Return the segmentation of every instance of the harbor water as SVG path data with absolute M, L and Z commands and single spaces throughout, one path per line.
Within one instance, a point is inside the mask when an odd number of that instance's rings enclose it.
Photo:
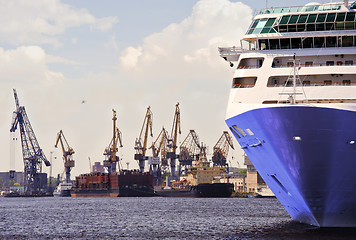
M 294 222 L 276 199 L 230 198 L 223 199 L 213 198 L 164 198 L 155 197 L 151 198 L 0 198 L 0 239 L 224 239 L 228 240 L 234 239 L 356 239 L 356 229 L 322 229 Z

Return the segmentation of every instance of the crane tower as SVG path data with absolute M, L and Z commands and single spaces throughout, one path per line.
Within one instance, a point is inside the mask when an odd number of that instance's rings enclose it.
M 42 166 L 42 160 L 47 167 L 51 165 L 40 147 L 27 115 L 26 111 L 24 106 L 20 106 L 16 91 L 17 90 L 13 89 L 14 97 L 15 99 L 16 109 L 13 113 L 13 117 L 10 132 L 15 132 L 18 125 L 20 128 L 20 130 L 22 149 L 24 165 L 24 174 L 26 186 L 26 193 L 31 194 L 36 194 L 42 192 L 44 185 L 41 178 Z
M 75 163 L 72 156 L 75 153 L 72 147 L 70 147 L 64 135 L 62 130 L 61 129 L 59 133 L 58 131 L 55 147 L 57 148 L 59 142 L 60 142 L 63 155 L 64 164 L 66 176 L 65 181 L 66 183 L 70 183 L 71 182 L 70 177 L 70 172 L 72 167 L 74 167 Z
M 181 134 L 180 121 L 180 112 L 179 103 L 177 103 L 176 106 L 172 128 L 170 137 L 171 137 L 168 141 L 169 152 L 167 152 L 167 156 L 170 160 L 171 174 L 172 178 L 176 176 L 176 169 L 175 171 L 176 165 L 176 161 L 177 157 L 178 157 L 176 153 L 177 145 L 177 140 L 178 134 Z
M 148 158 L 146 155 L 147 146 L 147 142 L 149 133 L 150 131 L 150 136 L 153 137 L 152 130 L 152 125 L 153 115 L 150 109 L 150 107 L 148 107 L 146 113 L 139 137 L 136 140 L 134 149 L 136 150 L 136 154 L 134 155 L 134 159 L 139 161 L 139 167 L 141 172 L 144 172 L 145 162 Z
M 214 167 L 215 166 L 227 166 L 227 165 L 226 161 L 229 150 L 229 146 L 230 147 L 233 149 L 234 149 L 233 142 L 231 137 L 227 131 L 224 131 L 222 135 L 216 144 L 213 149 L 213 155 L 212 159 Z
M 199 141 L 198 135 L 196 134 L 195 130 L 190 130 L 190 132 L 189 133 L 180 146 L 179 162 L 180 166 L 180 172 L 184 167 L 186 171 L 188 169 L 187 168 L 191 167 L 193 162 L 194 161 L 199 160 L 199 155 L 201 152 L 201 147 Z

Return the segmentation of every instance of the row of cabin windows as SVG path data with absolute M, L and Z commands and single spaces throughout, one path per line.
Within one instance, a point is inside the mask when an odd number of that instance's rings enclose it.
M 280 13 L 284 13 L 303 12 L 322 11 L 338 10 L 342 7 L 341 6 L 340 4 L 329 4 L 327 5 L 315 5 L 309 6 L 291 7 L 287 7 L 271 8 L 267 8 L 263 9 L 258 13 L 261 14 L 265 14 Z M 351 6 L 351 9 L 353 9 L 353 3 Z
M 315 63 L 311 61 L 307 61 L 303 64 L 296 64 L 299 66 L 309 67 L 316 66 L 334 66 L 335 64 L 338 66 L 344 66 L 342 65 L 349 66 L 353 66 L 353 60 L 346 60 L 345 62 L 341 61 L 326 61 L 326 63 Z M 287 62 L 287 64 L 286 65 L 280 64 L 275 64 L 273 61 L 272 66 L 273 67 L 293 67 L 293 62 Z
M 256 19 L 251 25 L 246 34 L 259 34 L 281 32 L 292 32 L 315 31 L 347 30 L 355 29 L 356 16 L 355 12 L 343 12 L 341 13 L 326 13 L 312 14 L 290 15 L 285 15 L 279 18 L 270 18 Z
M 339 47 L 351 47 L 356 46 L 356 36 L 332 36 L 328 37 L 318 37 L 296 38 L 292 38 L 270 39 L 258 39 L 258 46 L 260 50 L 288 49 L 311 48 Z
M 347 86 L 351 86 L 352 83 L 351 80 L 347 80 L 337 81 L 333 82 L 332 80 L 325 80 L 322 82 L 316 82 L 308 80 L 303 80 L 302 83 L 303 86 L 330 86 L 334 84 L 337 85 Z M 254 81 L 250 82 L 247 84 L 244 80 L 244 78 L 234 78 L 233 81 L 232 87 L 235 88 L 251 88 L 255 86 L 257 78 L 254 78 Z M 267 86 L 282 86 L 291 87 L 292 85 L 292 81 L 286 81 L 280 82 L 282 81 L 272 78 L 268 81 Z M 241 129 L 235 128 L 242 136 L 246 136 L 244 132 L 240 132 L 243 130 Z M 247 132 L 251 135 L 254 135 L 249 132 Z

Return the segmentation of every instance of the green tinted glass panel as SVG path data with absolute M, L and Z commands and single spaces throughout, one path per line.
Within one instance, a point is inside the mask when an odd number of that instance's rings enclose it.
M 259 21 L 259 19 L 256 19 L 252 25 L 251 28 L 255 28 Z
M 289 24 L 295 24 L 297 21 L 299 17 L 299 15 L 292 15 L 288 23 Z
M 328 13 L 326 20 L 326 22 L 334 22 L 335 20 L 336 13 Z
M 307 23 L 314 23 L 316 19 L 317 15 L 318 14 L 310 14 L 308 18 Z
M 268 19 L 267 24 L 266 22 L 265 27 L 271 27 L 273 24 L 276 18 L 272 18 Z
M 348 12 L 346 17 L 346 21 L 354 21 L 355 17 L 355 12 Z
M 273 28 L 271 28 L 269 33 L 276 33 L 277 31 Z
M 290 16 L 291 15 L 285 15 L 287 16 L 283 16 L 279 24 L 287 24 L 289 20 Z
M 298 12 L 299 8 L 297 7 L 291 7 L 290 10 L 290 12 Z
M 332 8 L 332 10 L 340 10 L 341 6 L 342 5 L 333 5 Z
M 298 18 L 298 23 L 305 23 L 307 19 L 308 15 L 300 15 L 299 20 Z
M 306 6 L 305 12 L 313 11 L 314 10 L 314 6 L 308 6 L 307 8 Z
M 263 18 L 265 19 L 260 19 L 260 20 L 257 25 L 256 28 L 263 28 L 267 21 L 267 18 Z
M 282 10 L 282 8 L 275 8 L 273 12 L 274 13 L 280 13 Z
M 261 32 L 262 28 L 255 28 L 253 32 L 251 33 L 254 34 L 259 34 Z
M 319 14 L 317 18 L 317 21 L 316 22 L 320 23 L 325 21 L 326 18 L 326 14 Z
M 263 28 L 261 32 L 261 34 L 268 33 L 269 33 L 270 29 L 268 26 L 267 28 Z
M 254 28 L 251 28 L 248 32 L 248 34 L 252 34 L 252 33 L 254 30 Z
M 354 29 L 354 22 L 346 22 L 345 25 L 345 29 L 349 30 Z
M 345 20 L 345 15 L 347 14 L 343 13 L 338 13 L 336 19 L 337 22 L 341 22 Z

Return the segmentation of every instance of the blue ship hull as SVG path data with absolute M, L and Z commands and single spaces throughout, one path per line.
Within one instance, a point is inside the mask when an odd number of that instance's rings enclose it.
M 300 222 L 322 227 L 356 227 L 356 112 L 326 108 L 290 105 L 283 107 L 274 107 L 257 109 L 246 112 L 226 120 L 227 124 L 243 149 L 270 188 L 293 219 Z

